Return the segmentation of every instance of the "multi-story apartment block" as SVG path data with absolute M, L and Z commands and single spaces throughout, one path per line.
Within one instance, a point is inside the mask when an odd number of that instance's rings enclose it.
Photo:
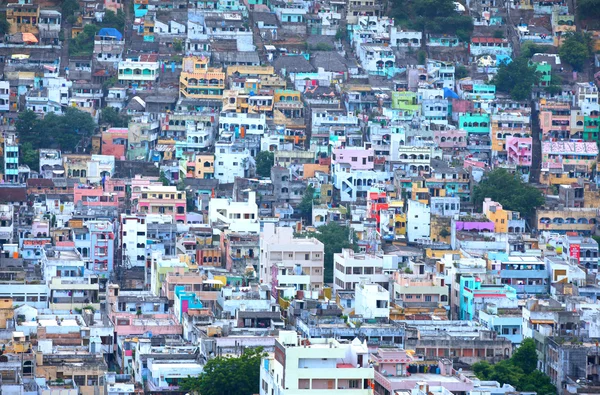
M 248 193 L 248 200 L 245 202 L 235 202 L 225 198 L 213 198 L 209 201 L 208 216 L 208 221 L 209 225 L 216 225 L 220 223 L 229 226 L 229 230 L 234 231 L 244 231 L 258 233 L 260 229 L 258 210 L 258 206 L 256 202 L 256 193 L 252 191 Z
M 10 82 L 8 81 L 0 81 L 0 112 L 4 112 L 9 111 L 10 107 Z
M 140 196 L 135 203 L 138 214 L 164 214 L 171 215 L 176 223 L 186 223 L 186 191 L 180 191 L 174 186 L 150 185 L 141 187 Z
M 436 276 L 432 273 L 424 275 L 419 273 L 415 274 L 396 272 L 394 275 L 394 282 L 393 297 L 395 302 L 404 308 L 417 307 L 431 307 L 448 306 L 449 300 L 449 290 L 445 278 Z
M 271 285 L 273 295 L 276 287 L 297 286 L 297 290 L 318 291 L 323 290 L 324 266 L 324 244 L 314 238 L 293 238 L 293 229 L 288 227 L 277 227 L 273 224 L 266 223 L 260 237 L 260 249 L 261 253 L 259 277 L 262 283 Z M 294 283 L 298 279 L 302 281 L 308 280 L 308 284 Z M 281 274 L 284 268 L 285 274 Z
M 141 88 L 144 86 L 150 86 L 157 81 L 159 74 L 159 69 L 158 54 L 143 54 L 137 57 L 134 57 L 119 61 L 118 66 L 118 81 L 124 84 L 128 84 L 132 87 Z
M 318 338 L 300 339 L 295 331 L 280 331 L 275 344 L 275 351 L 274 356 L 264 358 L 261 364 L 260 381 L 260 395 L 269 395 L 273 391 L 278 394 L 293 394 L 306 391 L 316 393 L 334 392 L 367 395 L 373 395 L 371 384 L 374 377 L 374 370 L 369 366 L 368 349 L 366 344 L 341 343 L 334 339 L 322 339 Z
M 7 134 L 4 138 L 3 154 L 4 168 L 4 181 L 10 183 L 15 183 L 19 182 L 19 146 L 16 135 L 11 133 L 12 134 Z
M 10 23 L 11 33 L 15 33 L 20 32 L 37 34 L 39 30 L 38 26 L 40 15 L 40 4 L 25 0 L 20 0 L 16 3 L 7 4 L 6 16 L 6 20 Z
M 361 277 L 367 277 L 374 283 L 381 285 L 387 289 L 389 285 L 389 277 L 393 267 L 381 256 L 370 254 L 360 254 L 344 248 L 340 254 L 334 254 L 334 266 L 333 270 L 334 284 L 334 290 L 355 290 L 357 286 L 361 281 Z
M 182 64 L 182 70 L 179 82 L 180 93 L 184 98 L 199 99 L 214 99 L 221 100 L 225 88 L 225 72 L 221 69 L 208 67 L 210 59 L 204 56 L 200 57 L 193 56 L 184 58 Z

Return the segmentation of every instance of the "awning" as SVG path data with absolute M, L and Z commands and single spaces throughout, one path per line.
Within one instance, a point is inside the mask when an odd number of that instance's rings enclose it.
M 534 324 L 554 324 L 554 321 L 552 320 L 534 319 L 530 320 L 530 322 Z
M 23 42 L 30 43 L 38 43 L 38 39 L 31 33 L 24 33 L 23 32 L 22 37 Z
M 21 60 L 29 59 L 30 56 L 25 54 L 13 54 L 10 59 Z
M 204 280 L 203 283 L 206 284 L 221 285 L 222 287 L 223 283 L 223 282 L 219 280 L 214 280 L 206 279 L 208 280 Z

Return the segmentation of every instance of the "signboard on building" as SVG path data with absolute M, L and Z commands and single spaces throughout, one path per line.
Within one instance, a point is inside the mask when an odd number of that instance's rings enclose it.
M 571 244 L 569 247 L 569 256 L 572 258 L 576 259 L 578 264 L 580 261 L 580 245 L 578 244 Z

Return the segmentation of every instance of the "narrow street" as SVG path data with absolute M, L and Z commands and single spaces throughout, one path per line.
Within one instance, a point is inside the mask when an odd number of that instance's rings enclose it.
M 66 69 L 69 63 L 69 45 L 71 37 L 71 33 L 72 27 L 65 17 L 62 21 L 62 31 L 64 39 L 62 42 L 61 55 L 59 75 L 65 77 L 66 77 Z

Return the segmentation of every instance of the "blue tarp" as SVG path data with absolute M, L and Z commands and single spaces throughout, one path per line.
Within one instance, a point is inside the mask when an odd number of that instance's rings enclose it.
M 459 97 L 455 92 L 448 88 L 443 88 L 444 94 L 444 98 L 457 99 L 459 99 Z
M 116 37 L 119 41 L 122 40 L 123 36 L 122 35 L 117 29 L 113 28 L 101 28 L 98 34 L 100 36 Z

